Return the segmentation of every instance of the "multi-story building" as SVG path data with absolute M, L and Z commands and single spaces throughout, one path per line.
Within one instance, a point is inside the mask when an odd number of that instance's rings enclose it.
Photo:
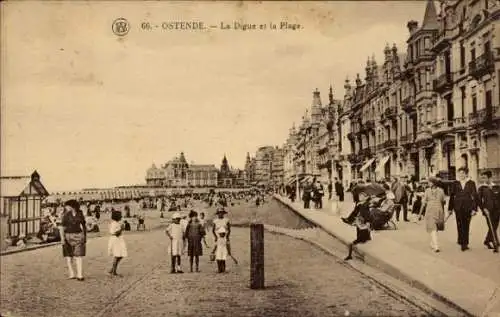
M 438 30 L 432 48 L 436 55 L 435 64 L 434 89 L 438 94 L 436 106 L 436 123 L 432 132 L 436 146 L 432 164 L 440 171 L 446 171 L 453 176 L 457 167 L 464 166 L 469 167 L 471 178 L 476 179 L 481 170 L 488 169 L 493 171 L 496 178 L 500 180 L 500 149 L 499 126 L 500 114 L 499 106 L 500 94 L 500 40 L 498 36 L 500 5 L 498 1 L 474 1 L 457 0 L 453 1 L 442 1 Z
M 307 110 L 298 129 L 292 128 L 285 146 L 285 179 L 293 181 L 296 176 L 301 180 L 316 176 L 325 181 L 335 176 L 343 180 L 346 185 L 355 178 L 380 179 L 394 175 L 423 178 L 438 174 L 444 177 L 454 178 L 456 169 L 461 166 L 469 167 L 471 178 L 476 180 L 480 172 L 485 169 L 492 170 L 496 178 L 500 179 L 500 37 L 496 36 L 499 27 L 500 2 L 491 0 L 447 0 L 441 1 L 441 11 L 438 17 L 433 0 L 427 0 L 422 25 L 415 21 L 408 21 L 409 36 L 405 54 L 399 53 L 397 47 L 386 45 L 384 52 L 384 62 L 379 66 L 373 57 L 368 59 L 364 81 L 357 75 L 354 86 L 346 79 L 344 98 L 335 115 L 335 106 L 330 92 L 330 105 L 322 107 L 319 91 L 314 91 L 312 107 Z
M 284 184 L 284 149 L 277 146 L 276 146 L 272 154 L 271 171 L 271 184 L 274 186 L 280 186 Z
M 255 156 L 255 180 L 258 184 L 263 185 L 268 185 L 271 180 L 271 175 L 272 159 L 274 150 L 274 146 L 263 146 L 258 149 Z
M 418 28 L 418 22 L 412 21 L 408 23 L 410 34 L 406 56 L 399 53 L 395 44 L 392 48 L 387 45 L 384 50 L 384 62 L 379 67 L 374 58 L 369 58 L 365 69 L 366 75 L 364 83 L 357 75 L 355 88 L 353 90 L 347 81 L 341 125 L 345 129 L 350 123 L 350 129 L 342 130 L 344 145 L 346 135 L 349 142 L 350 150 L 343 150 L 344 154 L 348 154 L 348 160 L 350 164 L 350 178 L 381 179 L 392 175 L 409 176 L 413 175 L 422 177 L 433 172 L 430 156 L 434 146 L 431 129 L 432 116 L 435 100 L 435 94 L 432 89 L 432 67 L 433 63 L 432 40 L 437 31 L 437 16 L 433 1 L 428 1 L 422 26 Z
M 182 187 L 193 186 L 198 187 L 217 186 L 218 171 L 215 165 L 202 165 L 188 164 L 183 153 L 181 153 L 179 157 L 176 157 L 159 168 L 158 169 L 154 163 L 147 171 L 146 176 L 146 183 L 148 186 L 159 187 Z
M 348 184 L 354 179 L 354 168 L 351 167 L 351 162 L 353 158 L 353 147 L 351 143 L 352 136 L 351 125 L 351 116 L 354 90 L 352 88 L 349 79 L 346 79 L 344 86 L 345 91 L 342 105 L 339 111 L 338 121 L 339 131 L 339 140 L 338 151 L 339 155 L 334 158 L 338 166 L 339 165 L 344 185 L 347 189 Z
M 329 101 L 327 105 L 321 108 L 321 118 L 319 121 L 318 134 L 314 142 L 317 146 L 317 162 L 316 162 L 319 173 L 319 180 L 324 183 L 328 183 L 332 181 L 333 177 L 339 177 L 341 174 L 341 170 L 335 160 L 335 155 L 338 154 L 338 145 L 339 133 L 337 121 L 339 108 L 340 108 L 340 101 L 333 99 L 333 89 L 330 85 L 329 96 Z
M 255 180 L 255 167 L 256 165 L 255 158 L 251 158 L 249 153 L 247 152 L 246 160 L 244 169 L 245 175 L 244 182 L 245 186 L 251 185 Z
M 247 185 L 246 182 L 246 173 L 244 170 L 236 169 L 232 168 L 229 164 L 227 157 L 224 154 L 221 164 L 220 170 L 218 174 L 218 187 L 233 188 L 243 187 Z
M 295 124 L 293 124 L 292 128 L 289 129 L 289 134 L 286 141 L 283 146 L 284 156 L 283 166 L 284 174 L 284 182 L 287 184 L 292 184 L 295 180 L 297 176 L 298 172 L 298 167 L 295 163 L 296 148 L 297 140 L 297 132 L 295 128 Z

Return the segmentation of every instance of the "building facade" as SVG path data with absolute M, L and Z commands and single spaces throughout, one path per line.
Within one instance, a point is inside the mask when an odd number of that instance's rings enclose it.
M 271 184 L 272 186 L 276 186 L 278 187 L 284 184 L 284 149 L 277 146 L 273 150 L 272 154 L 271 171 Z
M 270 184 L 271 180 L 272 163 L 274 148 L 273 146 L 264 146 L 259 148 L 256 152 L 255 159 L 255 177 L 254 181 L 260 185 L 266 185 Z
M 434 175 L 454 180 L 456 171 L 460 166 L 468 167 L 472 180 L 477 180 L 480 172 L 487 169 L 492 171 L 495 179 L 500 180 L 500 42 L 500 5 L 499 1 L 487 0 L 483 1 L 447 0 L 442 1 L 439 16 L 433 0 L 427 0 L 421 26 L 417 21 L 409 21 L 407 25 L 409 34 L 405 50 L 387 44 L 383 50 L 383 62 L 378 64 L 373 55 L 366 63 L 364 80 L 358 74 L 353 84 L 346 79 L 343 100 L 336 105 L 330 90 L 329 106 L 322 106 L 319 91 L 313 92 L 313 101 L 298 128 L 292 127 L 284 146 L 284 179 L 288 182 L 316 177 L 325 183 L 337 176 L 346 186 L 356 178 L 378 180 L 392 176 L 413 177 L 418 180 Z
M 226 155 L 224 155 L 221 164 L 220 170 L 218 176 L 218 187 L 231 188 L 239 188 L 247 186 L 245 171 L 243 170 L 231 168 L 229 164 Z
M 442 1 L 441 6 L 441 15 L 436 36 L 432 48 L 436 55 L 434 81 L 434 90 L 438 93 L 435 113 L 437 122 L 433 131 L 435 142 L 435 150 L 432 163 L 440 170 L 448 171 L 453 176 L 457 167 L 464 166 L 468 167 L 472 178 L 477 180 L 479 172 L 488 168 L 494 172 L 495 178 L 500 179 L 499 107 L 500 93 L 500 43 L 499 32 L 500 4 L 496 1 L 461 1 Z
M 159 168 L 154 164 L 146 171 L 146 185 L 154 187 L 187 187 L 191 186 L 196 187 L 212 187 L 218 185 L 218 171 L 215 165 L 202 165 L 188 164 L 183 153 L 181 153 L 179 157 L 174 158 Z

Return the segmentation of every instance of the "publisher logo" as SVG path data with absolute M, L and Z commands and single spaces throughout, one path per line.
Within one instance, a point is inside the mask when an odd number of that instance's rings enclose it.
M 128 21 L 124 18 L 119 18 L 115 20 L 114 19 L 112 26 L 112 30 L 115 35 L 120 36 L 124 36 L 128 33 L 130 29 L 130 25 Z

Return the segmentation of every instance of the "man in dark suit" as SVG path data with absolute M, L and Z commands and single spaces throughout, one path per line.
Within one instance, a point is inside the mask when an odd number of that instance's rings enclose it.
M 475 182 L 469 179 L 468 178 L 468 170 L 465 166 L 458 169 L 458 180 L 453 181 L 450 187 L 451 191 L 448 209 L 450 213 L 455 212 L 455 214 L 457 225 L 457 231 L 458 237 L 457 242 L 461 247 L 462 251 L 468 250 L 469 238 L 469 232 L 471 217 L 476 213 L 478 205 L 478 196 Z
M 486 219 L 487 223 L 489 229 L 484 241 L 484 245 L 489 249 L 493 249 L 493 252 L 497 253 L 499 246 L 497 231 L 499 225 L 500 215 L 500 190 L 494 187 L 492 180 L 492 171 L 486 171 L 481 174 L 482 183 L 478 189 L 478 196 L 479 198 L 478 205 Z
M 335 190 L 336 194 L 341 202 L 344 201 L 344 189 L 342 184 L 336 177 L 335 179 Z

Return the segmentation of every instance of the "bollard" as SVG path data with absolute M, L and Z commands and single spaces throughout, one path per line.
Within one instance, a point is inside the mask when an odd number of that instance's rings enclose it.
M 264 228 L 263 224 L 252 223 L 250 227 L 251 241 L 251 261 L 250 284 L 250 289 L 264 289 Z

